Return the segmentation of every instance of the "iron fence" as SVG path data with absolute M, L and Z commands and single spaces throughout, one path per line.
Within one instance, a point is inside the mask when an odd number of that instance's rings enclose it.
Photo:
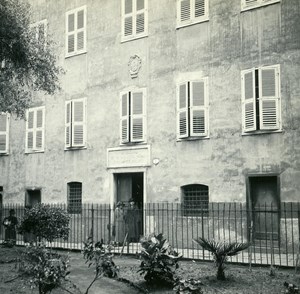
M 52 243 L 51 247 L 82 250 L 84 241 L 90 236 L 94 241 L 102 241 L 106 244 L 112 244 L 115 252 L 120 254 L 135 253 L 140 250 L 139 239 L 144 235 L 163 233 L 173 247 L 186 258 L 205 260 L 211 260 L 211 255 L 196 244 L 193 240 L 202 237 L 218 241 L 239 242 L 251 242 L 251 247 L 236 256 L 230 257 L 230 261 L 242 263 L 287 266 L 298 266 L 300 242 L 300 203 L 282 203 L 278 206 L 274 204 L 262 204 L 249 208 L 245 203 L 229 203 L 211 203 L 202 211 L 198 210 L 186 212 L 186 208 L 180 204 L 164 203 L 147 203 L 141 210 L 137 207 L 133 210 L 128 207 L 112 207 L 107 204 L 83 204 L 82 209 L 75 213 L 70 214 L 70 233 L 67 240 L 59 239 Z M 9 209 L 14 209 L 19 222 L 24 214 L 24 206 L 17 204 L 6 204 L 0 208 L 0 220 L 9 215 Z M 24 236 L 17 233 L 17 245 L 24 245 Z M 4 226 L 0 227 L 0 238 L 3 242 L 5 237 Z M 67 206 L 63 204 L 51 204 L 67 211 Z

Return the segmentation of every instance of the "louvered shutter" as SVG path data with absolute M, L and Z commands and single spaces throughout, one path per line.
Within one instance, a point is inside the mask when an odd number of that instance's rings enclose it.
M 208 136 L 208 109 L 206 89 L 207 84 L 205 79 L 201 81 L 194 81 L 190 82 L 190 124 L 191 136 Z
M 206 0 L 193 0 L 195 1 L 194 6 L 194 17 L 197 18 L 205 17 L 207 14 L 208 5 L 208 1 Z
M 188 137 L 188 82 L 181 84 L 177 87 L 177 137 L 180 138 L 184 138 Z
M 42 151 L 44 148 L 44 118 L 45 110 L 44 108 L 40 108 L 36 110 L 35 129 L 35 150 Z
M 77 99 L 72 101 L 72 147 L 81 147 L 85 145 L 85 135 L 86 137 L 85 130 L 85 99 Z
M 260 97 L 259 101 L 260 117 L 260 128 L 263 130 L 272 130 L 279 129 L 280 122 L 279 121 L 279 66 L 271 66 L 269 67 L 264 67 L 259 70 L 260 81 L 259 86 Z
M 245 8 L 255 6 L 259 3 L 260 0 L 242 0 L 242 8 Z
M 131 142 L 140 142 L 145 140 L 145 113 L 144 92 L 142 91 L 135 91 L 131 92 L 131 139 L 130 137 Z
M 67 14 L 67 54 L 69 54 L 75 52 L 75 13 L 71 13 Z
M 135 31 L 136 35 L 141 34 L 145 32 L 145 19 L 146 15 L 145 10 L 145 1 L 147 0 L 135 0 L 136 2 L 136 26 Z
M 71 129 L 72 123 L 71 125 L 72 111 L 72 105 L 71 101 L 66 101 L 65 106 L 65 147 L 67 148 L 71 147 L 72 133 Z
M 8 153 L 9 137 L 9 115 L 7 114 L 0 114 L 0 154 L 4 154 Z
M 127 92 L 125 93 L 121 93 L 120 100 L 120 137 L 121 143 L 128 143 L 129 141 L 129 93 Z
M 77 35 L 76 39 L 77 39 L 76 49 L 77 51 L 81 51 L 84 50 L 85 46 L 85 9 L 82 9 L 77 12 L 77 18 L 76 16 L 77 22 L 77 30 L 76 35 Z
M 123 8 L 123 33 L 124 37 L 128 37 L 133 35 L 133 26 L 134 22 L 133 17 L 133 1 L 135 0 L 122 0 L 124 1 Z
M 251 70 L 247 70 L 242 72 L 241 78 L 242 82 L 242 114 L 243 128 L 243 132 L 248 132 L 257 130 L 256 129 L 256 110 L 255 87 L 255 71 L 256 70 L 252 69 Z
M 35 129 L 34 127 L 35 123 L 35 114 L 34 110 L 27 110 L 27 114 L 26 129 L 26 151 L 29 152 L 33 150 L 35 145 L 35 135 L 34 137 Z
M 191 1 L 193 0 L 178 0 L 179 5 L 178 10 L 179 19 L 179 23 L 189 21 L 191 18 Z

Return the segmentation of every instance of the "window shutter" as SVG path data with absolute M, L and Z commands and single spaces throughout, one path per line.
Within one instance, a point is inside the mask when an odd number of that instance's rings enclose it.
M 243 132 L 248 132 L 257 130 L 256 129 L 256 106 L 255 101 L 256 103 L 255 96 L 255 69 L 250 69 L 252 70 L 242 71 L 241 79 L 242 81 L 242 114 L 243 128 Z
M 190 82 L 190 115 L 191 119 L 190 120 L 190 124 L 191 136 L 208 136 L 208 111 L 206 88 L 207 84 L 205 80 L 200 81 L 196 81 Z
M 242 8 L 245 8 L 254 6 L 258 4 L 260 0 L 242 0 Z
M 71 54 L 69 53 L 75 52 L 75 13 L 71 13 L 67 15 L 67 53 Z
M 135 32 L 137 35 L 145 32 L 145 0 L 136 0 L 136 32 Z
M 132 36 L 133 34 L 133 0 L 123 0 L 124 5 L 123 6 L 123 31 L 124 37 Z
M 8 153 L 9 137 L 9 116 L 10 115 L 2 113 L 4 114 L 0 114 L 0 154 L 4 154 Z
M 80 147 L 85 146 L 85 99 L 77 99 L 72 101 L 72 147 Z
M 270 130 L 279 129 L 280 122 L 279 121 L 279 66 L 271 66 L 269 67 L 264 67 L 259 70 L 260 82 L 259 88 L 260 96 L 259 102 L 260 110 L 260 125 L 262 130 Z
M 131 142 L 140 142 L 145 140 L 145 113 L 144 92 L 142 91 L 138 91 L 134 92 L 131 92 Z
M 85 49 L 85 9 L 82 9 L 77 12 L 77 45 L 76 49 L 77 51 L 81 51 Z
M 45 110 L 44 108 L 40 108 L 36 110 L 35 130 L 35 149 L 38 150 L 43 150 L 44 148 L 44 123 L 45 117 L 44 118 Z
M 72 134 L 71 127 L 72 109 L 72 105 L 71 101 L 66 101 L 65 106 L 65 112 L 66 110 L 65 117 L 65 148 L 67 148 L 71 147 Z
M 177 137 L 180 138 L 184 138 L 188 137 L 188 83 L 186 82 L 184 83 L 179 85 L 177 89 Z
M 188 21 L 191 19 L 191 1 L 193 0 L 179 0 L 179 23 L 183 22 Z
M 27 114 L 26 129 L 26 151 L 32 151 L 35 145 L 34 129 L 35 121 L 34 123 L 35 119 L 34 111 L 32 110 L 27 110 Z
M 121 93 L 120 104 L 120 135 L 121 143 L 128 143 L 129 141 L 129 93 L 127 92 L 125 93 Z
M 206 16 L 207 12 L 208 4 L 207 0 L 195 0 L 195 5 L 194 7 L 195 11 L 194 9 L 195 13 L 194 16 L 195 18 L 202 17 Z

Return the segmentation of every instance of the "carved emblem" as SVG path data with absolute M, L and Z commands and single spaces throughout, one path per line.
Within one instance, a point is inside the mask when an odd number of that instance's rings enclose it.
M 141 58 L 137 55 L 135 55 L 130 57 L 128 65 L 129 67 L 129 72 L 131 76 L 131 78 L 135 78 L 139 75 L 138 74 L 141 67 Z

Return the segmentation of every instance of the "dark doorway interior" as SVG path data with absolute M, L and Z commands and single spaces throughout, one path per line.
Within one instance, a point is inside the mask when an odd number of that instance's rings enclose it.
M 39 189 L 35 189 L 37 190 L 28 190 L 26 191 L 25 200 L 25 206 L 28 207 L 32 207 L 37 204 L 40 203 L 41 203 L 41 190 Z
M 280 223 L 280 201 L 278 191 L 278 184 L 276 176 L 267 176 L 263 177 L 250 177 L 250 195 L 253 214 L 253 227 L 254 239 L 261 240 L 279 240 Z

